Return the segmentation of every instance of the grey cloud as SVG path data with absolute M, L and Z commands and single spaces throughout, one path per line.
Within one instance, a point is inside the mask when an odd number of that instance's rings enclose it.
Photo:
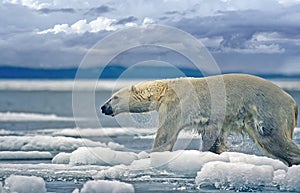
M 285 9 L 275 12 L 266 12 L 250 10 L 242 11 L 236 11 L 220 12 L 220 15 L 215 16 L 203 17 L 197 17 L 190 19 L 183 19 L 179 22 L 172 24 L 190 33 L 199 38 L 206 38 L 220 36 L 224 38 L 220 45 L 220 49 L 223 47 L 227 48 L 238 49 L 248 49 L 252 40 L 254 34 L 261 32 L 276 32 L 289 39 L 295 37 L 299 37 L 300 25 L 294 22 L 290 17 L 297 12 L 289 12 L 288 15 Z M 285 46 L 282 42 L 277 44 L 283 46 Z M 268 42 L 271 46 L 274 42 Z M 296 20 L 296 15 L 293 18 Z M 299 45 L 297 49 L 299 51 Z
M 119 20 L 119 21 L 116 22 L 116 25 L 120 25 L 125 24 L 130 22 L 134 22 L 138 20 L 139 19 L 133 16 L 131 16 L 124 18 Z
M 97 15 L 105 13 L 110 12 L 114 9 L 106 5 L 102 5 L 100 6 L 95 8 L 91 8 L 90 10 L 85 13 L 85 14 L 90 15 Z
M 45 8 L 37 10 L 39 13 L 47 14 L 55 12 L 71 13 L 75 13 L 76 12 L 75 9 L 71 8 L 66 8 L 54 9 Z
M 10 65 L 24 66 L 39 67 L 53 67 L 57 68 L 62 67 L 69 67 L 78 65 L 85 53 L 83 47 L 84 46 L 66 46 L 63 40 L 67 38 L 65 35 L 61 34 L 56 35 L 48 34 L 43 36 L 32 33 L 25 33 L 16 35 L 6 40 L 5 44 L 0 43 L 0 49 L 3 50 L 0 55 L 1 64 Z
M 178 11 L 169 11 L 165 12 L 165 14 L 170 15 L 179 14 L 180 15 L 182 14 Z

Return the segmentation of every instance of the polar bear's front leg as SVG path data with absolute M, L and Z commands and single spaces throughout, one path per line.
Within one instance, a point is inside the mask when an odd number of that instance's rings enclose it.
M 154 143 L 152 150 L 152 152 L 158 152 L 167 151 L 171 151 L 177 139 L 177 138 L 179 131 L 173 128 L 171 129 L 162 127 L 158 129 Z

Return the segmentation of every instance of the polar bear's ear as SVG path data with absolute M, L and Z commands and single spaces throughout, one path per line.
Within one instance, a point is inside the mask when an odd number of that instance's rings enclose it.
M 135 92 L 137 92 L 137 88 L 133 85 L 131 88 L 131 92 L 137 93 Z

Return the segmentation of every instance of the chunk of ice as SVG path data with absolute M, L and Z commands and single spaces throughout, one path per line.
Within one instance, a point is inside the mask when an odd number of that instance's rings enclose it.
M 87 139 L 74 138 L 68 137 L 62 137 L 42 136 L 0 136 L 0 150 L 3 151 L 36 151 L 34 150 L 43 151 L 69 151 L 77 149 L 79 147 L 85 146 L 94 147 L 100 146 L 101 147 L 106 147 L 106 144 L 105 144 Z
M 253 164 L 257 166 L 267 165 L 271 165 L 274 169 L 275 170 L 281 169 L 283 170 L 287 170 L 288 168 L 284 163 L 276 159 L 274 159 L 262 156 L 251 155 L 242 153 L 234 152 L 225 152 L 220 155 L 223 157 L 228 157 L 230 163 L 242 163 Z
M 70 160 L 71 153 L 68 153 L 62 152 L 58 154 L 52 159 L 52 163 L 55 164 L 69 164 Z
M 228 157 L 224 156 L 220 156 L 220 155 L 209 152 L 202 152 L 195 150 L 177 150 L 179 151 L 169 152 L 157 152 L 151 153 L 150 157 L 151 161 L 151 167 L 158 168 L 156 167 L 161 167 L 170 171 L 182 174 L 189 176 L 196 176 L 197 171 L 199 171 L 205 163 L 213 161 L 229 161 Z
M 44 180 L 40 177 L 30 176 L 25 176 L 11 175 L 5 180 L 5 184 L 2 191 L 10 193 L 16 192 L 19 193 L 45 193 L 47 192 Z
M 282 187 L 282 189 L 290 191 L 295 191 L 300 192 L 300 165 L 293 165 L 293 166 L 289 168 L 287 172 L 283 183 L 281 187 Z
M 29 160 L 36 159 L 34 160 L 41 159 L 52 159 L 53 156 L 52 155 L 50 152 L 46 152 L 32 151 L 1 151 L 0 154 L 0 160 Z
M 257 166 L 252 164 L 242 163 L 229 163 L 217 161 L 215 162 L 210 162 L 204 165 L 202 169 L 197 174 L 195 181 L 198 186 L 202 187 L 209 186 L 213 186 L 219 189 L 231 190 L 231 189 L 239 191 L 248 191 L 258 189 L 262 186 L 271 185 L 273 178 L 273 174 L 274 170 L 272 166 Z
M 70 156 L 70 160 L 69 164 L 74 165 L 101 165 L 105 166 L 110 165 L 116 165 L 123 164 L 127 165 L 131 164 L 134 160 L 138 159 L 138 155 L 136 153 L 130 152 L 115 151 L 108 148 L 98 147 L 81 147 L 76 150 L 72 152 Z
M 89 181 L 84 184 L 80 192 L 81 193 L 123 193 L 134 193 L 135 191 L 133 185 L 127 183 L 116 181 L 98 180 L 94 180 L 96 181 Z M 75 193 L 79 193 L 79 191 L 80 190 L 76 189 L 72 192 Z

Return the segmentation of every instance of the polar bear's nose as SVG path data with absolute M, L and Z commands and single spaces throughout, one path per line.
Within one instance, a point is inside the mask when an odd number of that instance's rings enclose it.
M 113 111 L 111 105 L 110 105 L 107 103 L 105 103 L 101 108 L 103 114 L 108 115 L 113 115 Z

